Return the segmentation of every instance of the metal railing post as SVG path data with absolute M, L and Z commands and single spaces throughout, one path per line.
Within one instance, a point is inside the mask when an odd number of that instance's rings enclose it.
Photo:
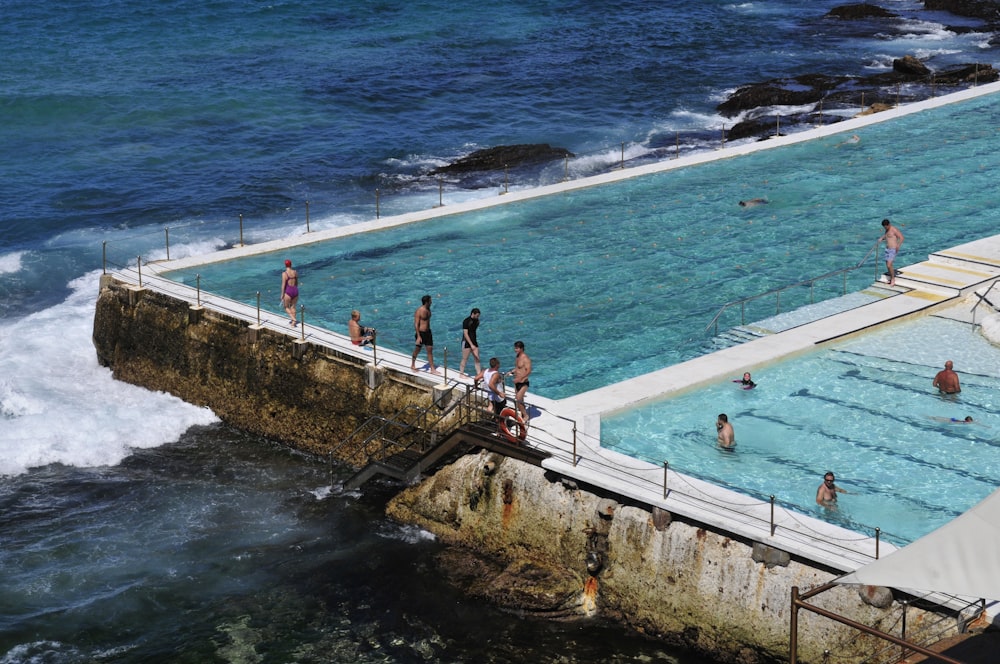
M 663 465 L 663 498 L 666 499 L 668 495 L 668 472 L 669 464 L 667 460 L 664 460 Z
M 774 537 L 775 529 L 776 529 L 774 517 L 775 503 L 775 497 L 772 493 L 770 496 L 770 536 Z
M 299 312 L 299 325 L 301 332 L 300 340 L 304 341 L 305 335 L 305 326 L 304 315 L 305 309 L 304 305 L 300 305 Z
M 377 187 L 375 191 L 376 207 L 376 219 L 380 218 L 380 192 Z
M 261 295 L 260 291 L 256 291 L 257 313 L 257 322 L 258 328 L 261 324 L 261 318 L 260 307 Z
M 106 240 L 102 242 L 102 274 L 107 274 L 106 265 L 107 261 L 106 256 L 106 250 L 107 242 Z
M 509 191 L 509 173 L 508 164 L 504 164 L 504 194 L 507 194 Z
M 876 526 L 875 531 L 875 559 L 878 560 L 879 558 L 880 533 L 880 528 Z
M 196 274 L 196 302 L 198 307 L 201 307 L 200 300 L 200 274 Z
M 170 247 L 169 236 L 169 227 L 164 227 L 165 234 L 166 256 L 166 260 L 170 261 L 170 255 L 169 251 Z
M 141 255 L 137 257 L 138 284 L 139 288 L 142 288 L 142 284 L 141 263 Z
M 625 143 L 623 140 L 621 143 L 621 155 L 620 168 L 623 169 L 625 168 L 624 160 L 625 158 Z
M 243 215 L 241 212 L 239 215 L 239 242 L 240 246 L 244 246 L 243 225 Z
M 573 432 L 572 449 L 572 465 L 575 467 L 577 464 L 577 429 L 575 419 L 573 422 L 572 434 Z
M 307 199 L 305 202 L 305 218 L 307 229 L 307 233 L 311 232 L 310 231 L 310 221 L 309 206 L 309 202 Z

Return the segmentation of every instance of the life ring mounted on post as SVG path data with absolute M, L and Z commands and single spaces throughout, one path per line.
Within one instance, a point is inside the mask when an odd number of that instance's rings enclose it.
M 515 443 L 519 443 L 525 440 L 527 435 L 527 428 L 523 419 L 515 408 L 505 407 L 499 414 L 499 428 L 502 435 L 510 442 Z

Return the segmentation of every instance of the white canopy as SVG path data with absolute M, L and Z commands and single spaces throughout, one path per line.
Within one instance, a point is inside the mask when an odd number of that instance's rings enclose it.
M 840 584 L 857 584 L 876 585 L 920 592 L 937 592 L 974 598 L 1000 600 L 1000 488 L 977 505 L 955 519 L 918 540 L 835 581 Z

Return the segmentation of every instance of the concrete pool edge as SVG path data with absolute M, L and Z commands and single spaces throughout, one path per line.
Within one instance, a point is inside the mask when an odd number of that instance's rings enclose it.
M 1000 92 L 1000 82 L 995 82 L 865 115 L 860 115 L 832 124 L 760 140 L 750 141 L 711 151 L 693 153 L 676 159 L 619 169 L 593 176 L 536 187 L 512 190 L 500 195 L 478 198 L 388 217 L 384 217 L 290 237 L 233 247 L 206 254 L 150 263 L 150 269 L 161 273 L 269 253 L 357 234 L 388 229 L 409 224 L 486 209 L 602 185 L 786 146 L 844 133 L 924 111 Z

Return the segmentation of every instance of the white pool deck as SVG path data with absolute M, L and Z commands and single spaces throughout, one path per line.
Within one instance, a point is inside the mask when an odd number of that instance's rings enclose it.
M 532 420 L 528 443 L 552 454 L 542 465 L 559 474 L 751 540 L 768 544 L 806 560 L 846 573 L 859 567 L 896 548 L 886 541 L 877 542 L 872 533 L 859 533 L 634 458 L 600 447 L 600 423 L 602 417 L 723 379 L 729 379 L 791 355 L 808 351 L 821 344 L 908 317 L 948 308 L 959 318 L 969 315 L 966 297 L 1000 279 L 1000 234 L 939 251 L 920 262 L 902 266 L 893 296 L 625 381 L 560 400 L 552 400 L 529 394 L 528 403 L 542 412 Z M 264 253 L 345 236 L 567 191 L 844 132 L 951 102 L 1000 91 L 998 83 L 787 136 L 569 182 L 392 217 L 254 245 L 241 246 L 207 255 L 148 264 L 142 267 L 142 286 L 236 317 L 268 329 L 371 361 L 373 353 L 353 346 L 345 335 L 306 324 L 292 330 L 285 317 L 173 282 L 160 275 L 165 272 Z M 377 348 L 378 366 L 409 373 L 410 355 Z M 438 377 L 415 371 L 413 378 L 428 385 L 468 383 L 469 378 L 450 372 Z M 115 277 L 138 286 L 140 273 L 133 267 L 116 272 Z M 812 503 L 811 495 L 800 502 Z

